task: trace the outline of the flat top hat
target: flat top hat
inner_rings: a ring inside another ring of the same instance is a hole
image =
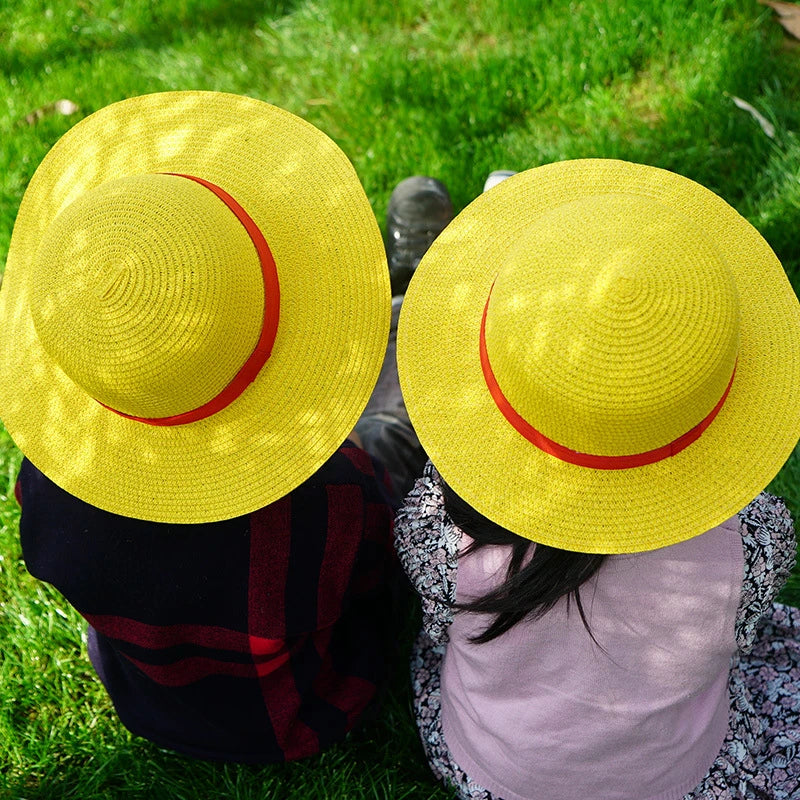
[[[548,545],[579,552],[622,553],[655,549],[696,536],[736,513],[765,487],[790,455],[800,435],[800,306],[777,258],[759,233],[721,198],[691,180],[657,168],[613,160],[588,159],[549,164],[511,177],[475,200],[448,227],[426,254],[411,281],[400,317],[397,348],[400,379],[410,417],[431,460],[454,491],[479,512],[517,534]]]
[[[380,231],[355,171],[341,150],[318,129],[286,111],[247,97],[207,92],[171,92],[132,98],[104,108],[77,124],[49,151],[28,186],[16,220],[0,297],[0,418],[24,454],[61,488],[100,508],[140,519],[186,523],[214,521],[244,514],[281,498],[313,474],[346,438],[366,404],[382,363],[390,320],[390,289]]]

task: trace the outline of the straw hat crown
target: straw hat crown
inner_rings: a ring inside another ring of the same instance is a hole
[[[606,159],[582,159],[545,165],[514,175],[478,197],[454,219],[427,252],[408,287],[398,327],[397,352],[400,381],[409,415],[426,453],[449,486],[477,511],[512,532],[541,544],[584,553],[632,553],[664,547],[695,536],[731,517],[764,489],[790,455],[800,436],[800,304],[779,262],[762,236],[723,199],[688,178],[651,166]]]
[[[205,404],[228,384],[256,345],[263,320],[264,286],[259,259],[248,234],[228,207],[206,188],[181,176],[150,174],[112,180],[81,195],[51,223],[33,262],[32,316],[42,346],[67,375],[90,396],[114,410],[138,417],[157,418],[184,413]]]
[[[542,215],[523,235],[499,270],[486,311],[486,348],[498,385],[516,412],[545,436],[576,452],[612,456],[646,452],[672,442],[702,421],[720,400],[733,374],[739,343],[739,300],[731,271],[714,247],[686,217],[654,201],[626,196],[594,196],[566,203]]]

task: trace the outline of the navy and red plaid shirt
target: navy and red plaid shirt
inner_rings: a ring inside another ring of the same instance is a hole
[[[126,728],[159,744],[196,757],[247,762],[275,762],[305,757],[342,738],[355,725],[385,678],[390,635],[387,608],[395,564],[391,544],[393,512],[383,470],[363,451],[347,441],[314,476],[281,500],[248,515],[216,523],[184,525],[147,522],[102,511],[63,491],[24,459],[17,487],[23,511],[20,526],[23,555],[32,575],[54,585],[89,623],[89,655]]]

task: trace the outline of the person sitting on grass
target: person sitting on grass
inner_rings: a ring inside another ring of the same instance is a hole
[[[758,232],[719,197],[688,179],[654,167],[592,158],[552,164],[511,176],[478,198],[451,223],[423,258],[409,285],[400,316],[397,345],[400,382],[410,418],[431,461],[397,516],[395,548],[423,603],[424,622],[411,658],[416,719],[431,769],[463,798],[518,800],[750,800],[800,797],[800,610],[773,601],[795,562],[794,525],[783,501],[762,491],[791,454],[800,434],[800,305],[776,257]]]
[[[370,711],[385,677],[393,633],[386,617],[395,562],[391,544],[394,499],[383,468],[348,436],[369,398],[383,359],[390,319],[389,279],[381,236],[363,189],[346,157],[322,132],[292,114],[251,98],[218,93],[176,92],[132,98],[104,108],[75,126],[48,153],[31,181],[19,210],[0,297],[0,416],[24,455],[17,486],[22,508],[20,531],[24,559],[31,574],[54,585],[88,622],[88,654],[124,725],[134,733],[191,757],[240,762],[276,762],[308,756],[343,738]]]

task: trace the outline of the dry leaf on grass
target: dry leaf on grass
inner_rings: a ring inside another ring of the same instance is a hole
[[[47,104],[36,109],[25,116],[24,121],[27,125],[33,125],[46,116],[57,114],[67,116],[75,113],[79,110],[79,106],[72,101],[67,99],[61,99],[54,102]]]
[[[759,2],[774,9],[778,15],[778,20],[785,30],[796,38],[800,39],[800,5],[794,3],[784,2],[777,0],[759,0]]]
[[[775,126],[768,120],[749,103],[736,96],[729,95],[732,100],[737,107],[749,113],[758,123],[768,138],[773,139],[775,135]]]

